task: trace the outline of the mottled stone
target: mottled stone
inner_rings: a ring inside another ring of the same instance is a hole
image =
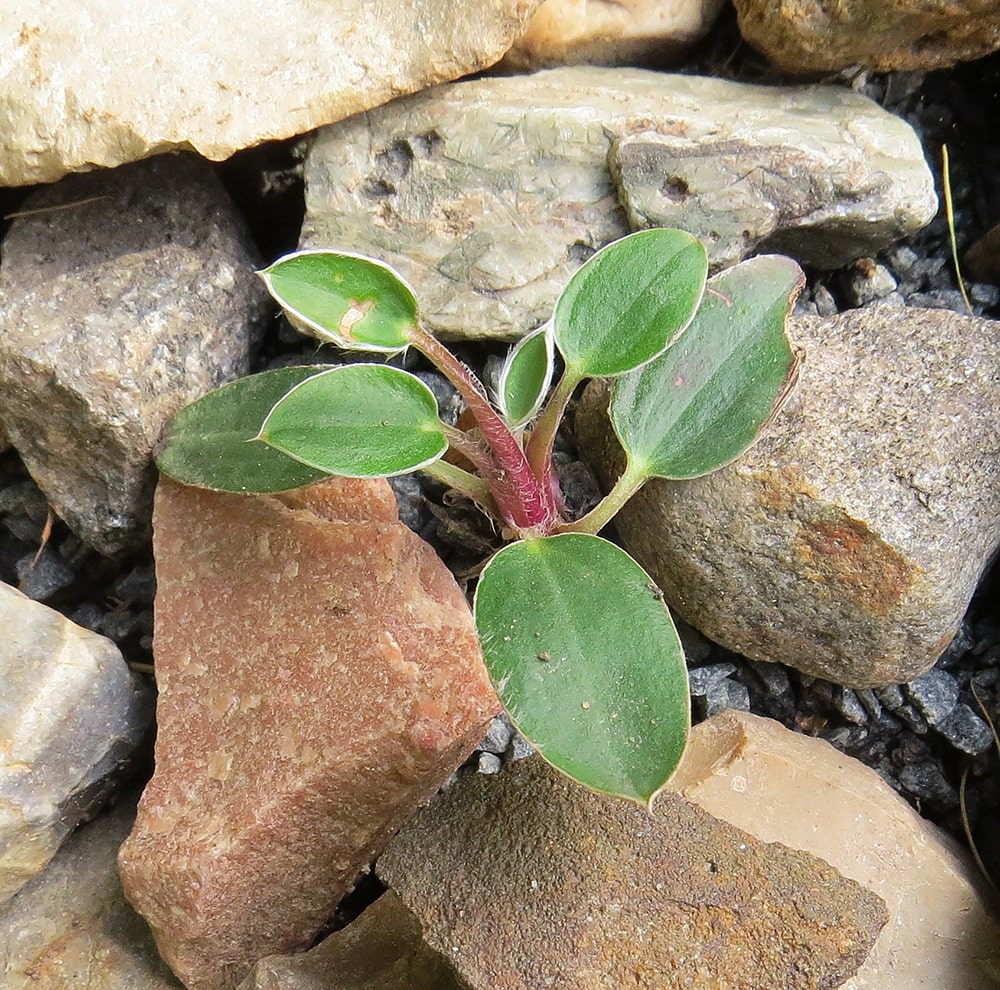
[[[160,959],[145,924],[123,897],[115,859],[119,848],[134,819],[135,795],[123,795],[120,805],[81,828],[70,837],[45,871],[0,909],[0,979],[5,990],[180,990],[181,986]]]
[[[673,609],[712,640],[754,659],[785,663],[809,674],[858,688],[908,681],[928,670],[952,640],[984,568],[1000,544],[1000,343],[996,323],[943,311],[870,309],[848,312],[830,320],[792,318],[789,334],[807,353],[797,390],[754,447],[735,463],[705,477],[685,482],[651,481],[615,519],[625,545],[654,577]],[[609,482],[619,458],[595,387],[576,418],[582,449]]]
[[[460,780],[406,826],[375,865],[378,873],[419,919],[428,945],[446,956],[470,990],[533,990],[554,985],[584,990],[630,987],[664,990],[699,988],[810,990],[837,986],[862,963],[886,918],[880,899],[808,854],[762,843],[672,794],[658,800],[654,816],[630,803],[597,795],[568,780],[535,756],[490,779],[477,775]]]
[[[790,731],[776,722],[745,713],[727,712],[693,728],[690,744],[670,787],[706,811],[765,842],[776,842],[814,855],[885,900],[890,919],[858,972],[842,985],[842,990],[898,990],[922,987],[937,990],[987,990],[997,985],[990,973],[1000,972],[1000,925],[987,906],[982,880],[966,854],[946,835],[916,813],[876,772],[838,751],[824,741]]]
[[[389,5],[358,2],[316,3],[305,0],[255,5],[250,13],[222,0],[194,0],[181,4],[141,6],[81,0],[69,5],[39,0],[26,7],[21,0],[4,0],[0,5],[0,63],[8,69],[0,79],[0,184],[4,186],[49,182],[68,172],[125,163],[169,150],[194,150],[208,159],[223,160],[242,148],[303,133],[410,92],[483,69],[497,61],[526,26],[538,0],[483,0],[471,6],[463,0],[425,0]]]
[[[526,76],[470,80],[406,98],[320,131],[306,163],[307,210],[302,247],[337,247],[372,254],[395,266],[415,288],[426,325],[443,338],[515,338],[548,319],[564,283],[594,250],[638,227],[669,224],[683,227],[705,240],[715,261],[729,260],[772,242],[814,264],[836,266],[922,228],[937,211],[933,182],[917,138],[908,125],[852,91],[830,87],[777,88],[633,69],[566,67]]]
[[[149,455],[166,419],[178,409],[221,383],[248,373],[250,346],[267,311],[265,290],[252,273],[259,261],[241,219],[209,166],[192,155],[166,156],[117,170],[70,177],[25,199],[25,215],[14,221],[5,239],[0,283],[0,415],[11,440],[58,515],[85,541],[103,553],[114,553],[147,538],[155,474]]]
[[[1000,48],[1000,10],[994,0],[951,0],[947,3],[925,0],[852,0],[848,3],[825,0],[783,0],[779,5],[769,0],[734,0],[742,36],[787,73],[829,72],[860,65],[881,72],[905,70],[936,70],[981,57]]]
[[[94,814],[107,799],[151,723],[153,711],[152,693],[131,673],[114,642],[78,626],[55,611],[28,598],[10,586],[0,583],[0,686],[0,903],[8,899],[46,866],[73,828]]]
[[[143,794],[135,829],[120,853],[126,895],[150,923],[162,955],[190,990],[220,990],[239,984],[259,957],[306,947],[373,856],[418,804],[429,799],[479,741],[498,706],[482,662],[469,608],[455,581],[432,549],[399,522],[392,492],[384,481],[335,479],[279,496],[242,496],[205,492],[161,481],[153,515],[158,584],[154,649],[159,695],[155,774]]]
[[[445,958],[428,948],[422,939],[419,922],[392,890],[385,892],[351,924],[330,936],[309,952],[292,955],[266,957],[258,962],[252,974],[240,986],[239,990],[462,990]]]
[[[648,63],[661,65],[676,59],[705,37],[723,8],[722,0],[617,0],[613,4],[603,0],[544,0],[530,21],[526,31],[514,44],[501,63],[501,68],[523,71],[568,64],[633,65]]]

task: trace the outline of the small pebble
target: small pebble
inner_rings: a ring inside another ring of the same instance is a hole
[[[737,671],[736,665],[728,662],[699,667],[689,670],[690,693],[695,696],[705,696],[717,685]]]
[[[958,702],[959,692],[959,683],[949,672],[935,668],[905,685],[904,692],[926,719],[931,726],[935,726],[952,712]]]
[[[993,735],[988,725],[966,704],[959,702],[948,715],[933,727],[956,748],[971,755],[977,755],[986,751],[994,742]]]
[[[535,751],[533,746],[519,733],[515,732],[510,745],[509,752],[511,760],[516,761],[533,755]]]
[[[514,729],[505,714],[500,714],[493,719],[488,728],[485,736],[479,747],[483,752],[501,755],[506,752],[514,735]]]
[[[499,755],[487,752],[480,752],[479,757],[477,771],[482,774],[498,774],[502,768],[502,761]]]
[[[851,305],[859,307],[887,297],[897,289],[897,282],[891,271],[883,265],[875,262],[871,259],[860,259],[853,267],[848,277],[845,289],[847,298]]]
[[[913,764],[905,764],[900,770],[898,777],[900,784],[911,794],[918,799],[950,807],[958,803],[957,793],[945,779],[940,769],[934,763],[925,763]]]
[[[836,686],[833,693],[833,703],[838,712],[847,720],[858,726],[865,725],[869,719],[869,714],[853,689],[841,686]]]
[[[863,689],[858,689],[856,693],[859,701],[868,713],[871,719],[877,721],[883,716],[883,709],[878,699],[873,691],[868,688]]]
[[[67,566],[46,546],[39,555],[34,553],[26,555],[17,561],[16,570],[19,581],[19,590],[29,597],[37,601],[45,601],[76,582],[78,576]]]
[[[829,289],[824,285],[820,283],[815,286],[813,290],[813,300],[816,310],[818,316],[828,318],[838,315],[839,308],[835,299]]]

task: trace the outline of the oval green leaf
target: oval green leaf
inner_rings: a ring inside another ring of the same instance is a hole
[[[647,807],[672,774],[686,746],[690,715],[687,674],[679,638],[658,590],[643,569],[619,547],[593,535],[564,534],[513,543],[499,551],[484,568],[475,594],[474,613],[486,663],[500,699],[514,723],[551,765],[594,791],[625,797]]]
[[[395,353],[408,346],[410,332],[417,320],[417,303],[412,289],[391,267],[375,259],[354,253],[323,250],[304,250],[284,256],[259,273],[271,294],[298,328],[326,342],[331,342],[345,349]]]
[[[626,236],[600,250],[575,273],[558,300],[553,318],[555,341],[573,378],[618,376],[661,354],[685,328],[698,308],[709,268],[704,246],[687,232],[669,228],[655,228]]]
[[[257,438],[300,462],[325,473],[348,477],[387,477],[414,471],[439,459],[449,446],[433,392],[415,376],[388,365],[348,364],[329,369],[302,382],[276,403],[261,427]]]
[[[247,377],[222,386],[182,409],[169,421],[161,438],[155,460],[163,473],[185,484],[215,490],[240,493],[270,493],[298,488],[327,476],[325,472],[304,465],[262,443],[251,443],[271,408],[295,386],[325,370],[323,366],[282,368]]]
[[[533,418],[539,410],[551,384],[554,362],[554,351],[551,333],[551,324],[544,324],[526,335],[510,350],[498,377],[497,392],[498,405],[509,423],[514,426],[522,426]]]
[[[793,260],[780,256],[759,256],[711,278],[700,309],[680,340],[660,357],[613,382],[609,412],[615,430],[629,459],[629,471],[637,476],[682,479],[702,476],[730,463],[749,448],[778,409],[796,381],[801,357],[786,335],[785,324],[793,300],[804,283],[803,272]]]

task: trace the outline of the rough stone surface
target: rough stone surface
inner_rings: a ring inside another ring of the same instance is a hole
[[[116,865],[117,852],[134,819],[135,795],[124,794],[117,808],[84,826],[70,837],[46,870],[0,910],[0,979],[5,990],[180,990],[181,986],[161,961],[146,925],[124,899]]]
[[[446,960],[423,943],[419,922],[391,889],[383,894],[350,925],[328,937],[315,948],[304,954],[266,957],[258,962],[252,974],[240,986],[239,990],[462,990]]]
[[[932,177],[911,128],[858,94],[831,87],[773,88],[635,69],[567,67],[519,77],[477,79],[418,94],[320,131],[306,163],[307,211],[301,246],[346,248],[372,254],[395,266],[415,288],[427,326],[442,337],[516,337],[548,319],[565,281],[594,250],[640,226],[680,225],[705,240],[715,261],[725,261],[775,242],[810,263],[834,266],[869,253],[923,226],[937,212]]]
[[[821,740],[792,732],[776,722],[745,713],[727,712],[695,727],[686,754],[670,786],[700,808],[765,842],[777,842],[822,858],[846,877],[879,894],[888,907],[889,919],[873,949],[856,974],[843,985],[843,990],[987,990],[997,984],[988,974],[1000,972],[1000,925],[987,908],[980,876],[959,847],[916,812],[873,771]]]
[[[0,903],[8,899],[46,866],[72,829],[99,809],[119,781],[121,771],[150,726],[153,710],[152,695],[130,671],[114,642],[78,626],[46,606],[29,599],[8,585],[0,583],[0,628],[4,629],[0,652]]]
[[[252,273],[259,263],[241,220],[209,166],[191,155],[167,156],[117,170],[70,177],[27,198],[22,210],[38,211],[15,220],[4,241],[0,285],[0,416],[15,447],[55,510],[80,537],[103,553],[114,553],[147,537],[154,477],[149,454],[168,416],[217,385],[248,372],[250,346],[265,315],[265,290]]]
[[[153,514],[158,583],[154,648],[159,695],[156,771],[141,800],[135,829],[121,850],[120,863],[126,894],[150,923],[163,957],[190,990],[219,990],[239,984],[260,957],[307,946],[372,857],[417,805],[431,797],[478,741],[498,706],[482,662],[469,608],[455,581],[432,549],[399,523],[394,497],[385,481],[335,479],[279,496],[239,496],[204,492],[161,481]]]
[[[651,481],[615,519],[625,545],[651,573],[673,609],[712,640],[753,659],[785,663],[807,673],[857,688],[908,681],[929,669],[952,640],[982,572],[1000,542],[1000,343],[996,323],[937,310],[871,310],[850,311],[830,320],[794,318],[789,333],[807,352],[798,387],[757,445],[734,464],[703,478],[686,482]],[[576,420],[586,459],[603,467],[606,483],[619,457],[594,388]]]
[[[815,858],[774,844],[766,846],[672,794],[660,799],[654,816],[626,802],[598,796],[567,780],[537,757],[517,763],[495,778],[469,777],[458,782],[408,824],[377,863],[376,870],[417,916],[429,945],[447,957],[471,990],[533,990],[549,986],[588,990],[624,987],[748,990],[835,987],[852,974],[867,954],[886,918],[880,900]]]
[[[534,14],[525,32],[514,44],[500,66],[521,72],[567,64],[634,65],[646,62],[661,64],[676,58],[703,38],[709,31],[722,9],[722,0],[620,0],[611,4],[605,0],[545,0]]]
[[[881,72],[904,70],[931,70],[949,68],[959,62],[976,59],[1000,48],[1000,12],[994,0],[953,0],[943,3],[932,0],[853,0],[849,4],[824,0],[784,0],[779,4],[766,0],[735,0],[740,30],[744,38],[785,71],[793,73],[829,72],[861,65]]]
[[[306,132],[407,93],[482,69],[497,61],[524,28],[537,3],[533,0],[486,0],[471,6],[462,0],[418,0],[409,4],[319,3],[302,0],[254,7],[252,17],[222,0],[196,0],[182,5],[110,6],[100,0],[83,0],[68,7],[50,0],[37,0],[27,8],[18,0],[0,2],[0,62],[6,69],[0,81],[0,186],[49,182],[71,171],[122,164],[169,150],[193,150],[210,159],[223,160],[241,148]]]

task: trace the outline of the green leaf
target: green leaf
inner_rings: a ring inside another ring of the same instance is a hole
[[[499,696],[513,722],[552,766],[595,791],[626,797],[646,806],[671,776],[684,751],[690,719],[687,675],[681,645],[669,614],[648,574],[620,548],[593,535],[565,534],[513,543],[499,551],[484,568],[475,594],[474,611],[486,663]]]
[[[348,477],[387,477],[414,471],[437,460],[447,450],[448,442],[432,391],[414,375],[387,365],[347,364],[329,369],[302,382],[277,402],[261,426],[258,439],[309,466],[330,474]]]
[[[626,372],[657,356],[683,331],[694,314],[701,299],[707,274],[707,257],[703,245],[688,233],[670,228],[657,228],[631,234],[601,249],[575,273],[558,300],[553,318],[556,343],[566,362],[568,373],[574,378],[615,376]]]
[[[497,392],[498,403],[503,414],[513,426],[522,426],[533,418],[539,409],[551,384],[554,362],[554,354],[550,324],[544,324],[521,339],[509,352],[498,379]]]
[[[306,249],[281,258],[259,273],[271,294],[298,328],[320,339],[347,349],[393,353],[408,347],[410,331],[417,321],[417,305],[412,288],[389,266],[375,259],[353,253]]]
[[[710,279],[702,306],[680,340],[656,360],[614,381],[608,414],[629,460],[629,471],[643,476],[681,479],[702,476],[736,459],[753,443],[790,391],[797,378],[800,356],[787,337],[784,324],[793,300],[805,279],[796,262],[781,256],[760,256],[744,262]]]
[[[277,401],[299,383],[322,372],[323,366],[281,368],[244,378],[225,385],[180,410],[168,423],[160,442],[156,462],[163,473],[185,484],[222,491],[242,493],[264,493],[294,489],[326,477],[326,472],[308,467],[261,443],[251,443],[268,413]]]

